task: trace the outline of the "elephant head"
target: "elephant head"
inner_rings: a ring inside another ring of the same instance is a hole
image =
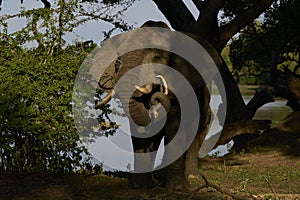
[[[187,80],[188,80],[194,90],[206,87],[206,84],[201,76],[193,66],[183,58],[173,53],[160,49],[144,48],[138,49],[126,53],[122,55],[109,66],[101,77],[98,86],[101,89],[108,92],[108,95],[104,98],[96,105],[96,109],[100,108],[108,102],[115,93],[118,96],[123,106],[125,113],[133,119],[133,121],[139,125],[145,125],[149,124],[151,120],[149,116],[149,103],[152,96],[157,92],[161,94],[165,92],[163,88],[167,88],[166,83],[172,88],[174,94],[178,95],[187,96],[190,91],[185,90],[184,86],[179,81],[167,68],[160,67],[154,69],[153,65],[158,64],[166,66],[170,66],[169,69],[173,69],[183,76]],[[139,46],[140,41],[154,42],[156,46],[166,43],[164,42],[171,38],[165,38],[154,34],[145,39],[144,35],[143,38],[126,38],[126,45],[122,46],[118,49],[128,48],[128,45]],[[215,61],[217,65],[222,61],[219,60],[218,54],[211,45],[191,34],[187,34],[201,44],[210,53],[212,57],[217,58]],[[169,28],[166,24],[162,22],[147,21],[142,27],[152,27]],[[165,94],[164,98],[161,98],[161,105],[168,101],[162,100],[167,96],[169,100],[175,97],[170,94]],[[197,57],[199,52],[192,52],[192,56]],[[179,43],[183,43],[186,41],[175,41]],[[164,107],[168,110],[167,102]],[[208,98],[205,102],[209,102],[209,95]],[[165,85],[163,86],[157,87],[160,85]]]
[[[169,99],[170,95],[165,79],[153,69],[151,65],[156,64],[169,65],[169,52],[157,49],[148,49],[140,49],[132,51],[122,55],[109,66],[100,78],[98,84],[98,89],[99,89],[108,93],[101,101],[96,104],[95,108],[98,109],[102,107],[111,100],[113,95],[117,95],[121,102],[125,112],[138,126],[147,126],[151,121],[151,113],[154,118],[158,118],[158,110],[163,106],[167,112],[170,107],[170,103]],[[169,28],[166,24],[162,22],[147,21],[142,27],[154,27]],[[134,42],[134,38],[126,38],[131,42],[126,42],[129,43]]]
[[[164,108],[167,113],[170,109],[170,97],[171,93],[168,89],[167,83],[163,77],[159,75],[155,78],[162,80],[161,84],[151,82],[147,84],[139,86],[138,84],[139,80],[138,76],[139,74],[134,72],[127,72],[126,77],[119,80],[117,85],[115,89],[111,90],[95,107],[97,109],[102,107],[111,100],[112,96],[116,93],[122,103],[125,113],[139,126],[146,126],[151,122],[151,118],[157,119],[160,108]]]

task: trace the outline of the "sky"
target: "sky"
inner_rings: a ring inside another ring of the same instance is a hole
[[[133,25],[134,27],[138,27],[148,20],[161,21],[168,23],[166,19],[151,0],[142,0],[138,1],[124,13],[124,18],[128,23]],[[69,34],[65,39],[69,42],[73,42],[79,35],[79,40],[85,41],[88,40],[92,40],[98,44],[104,39],[101,32],[103,30],[108,30],[111,26],[106,23],[99,21],[91,21],[80,27],[75,29],[74,34]],[[26,9],[41,8],[44,6],[40,0],[25,0],[23,4],[21,4],[21,0],[3,0],[0,12],[0,16],[7,14],[17,14],[21,7],[23,7]],[[9,23],[9,32],[13,32],[20,29],[25,22],[25,19],[19,19],[15,20],[11,20]],[[184,0],[185,3],[191,11],[195,18],[198,16],[199,12],[195,7],[191,0]],[[54,0],[49,0],[50,3],[53,4]],[[37,44],[30,44],[28,45],[33,46]]]

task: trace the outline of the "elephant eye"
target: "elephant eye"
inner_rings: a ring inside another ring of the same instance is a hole
[[[154,55],[153,61],[156,62],[160,60],[162,58],[158,55],[156,55],[155,57]]]

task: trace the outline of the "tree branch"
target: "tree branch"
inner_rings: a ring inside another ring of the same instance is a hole
[[[160,10],[170,23],[171,25],[176,31],[193,32],[195,21],[194,17],[193,16],[182,0],[153,0],[153,1],[157,6],[159,10]]]
[[[272,90],[271,88],[266,88],[256,93],[252,99],[250,100],[246,106],[247,114],[248,116],[246,117],[250,119],[253,118],[257,110],[264,105],[268,103],[273,102],[275,101],[273,97]]]
[[[44,46],[42,38],[39,37],[38,33],[37,22],[39,17],[35,14],[33,14],[32,25],[32,29],[33,35],[36,37],[36,41],[38,42],[38,47],[40,48],[44,48]]]
[[[231,140],[235,137],[240,135],[247,134],[255,135],[259,134],[263,131],[268,129],[270,127],[271,121],[269,120],[240,120],[242,121],[237,121],[233,123],[225,124],[221,133],[220,137],[214,147],[215,148],[219,145],[225,144]]]
[[[44,5],[44,8],[51,8],[51,6],[50,2],[49,2],[46,0],[41,0]]]
[[[193,199],[193,197],[195,194],[195,193],[204,188],[208,188],[209,187],[213,188],[221,193],[225,194],[229,196],[233,199],[240,200],[249,200],[253,199],[245,196],[236,195],[228,191],[227,191],[219,186],[208,181],[204,175],[202,175],[202,177],[205,182],[205,184],[198,187],[192,191],[190,197],[189,196],[188,200]]]
[[[196,0],[192,0],[192,1],[198,10],[201,12],[201,10],[205,8],[207,5],[207,1]]]
[[[270,7],[275,0],[262,0],[258,2],[258,3],[242,12],[238,15],[232,20],[220,28],[220,36],[219,34],[220,47],[221,49],[221,46],[226,44],[229,40],[231,38],[242,29],[250,23],[266,10],[269,6]]]
[[[213,44],[215,46],[218,42],[218,14],[221,8],[224,6],[225,0],[209,0],[211,1],[206,1],[204,2],[201,11],[200,9],[200,14],[197,20],[195,27],[195,33],[201,37],[202,37]]]

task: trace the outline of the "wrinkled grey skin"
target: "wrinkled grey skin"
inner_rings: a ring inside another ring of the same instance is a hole
[[[155,49],[143,49],[128,53],[123,55],[109,67],[99,81],[99,88],[109,92],[114,87],[117,82],[119,87],[116,95],[120,100],[123,105],[127,104],[122,100],[130,99],[128,107],[124,107],[125,113],[131,117],[130,128],[132,138],[132,142],[135,154],[140,153],[152,152],[157,150],[162,139],[164,136],[164,144],[167,145],[174,137],[178,129],[181,120],[180,107],[178,100],[170,90],[168,94],[163,93],[166,88],[158,83],[154,73],[150,68],[146,78],[153,77],[151,93],[143,93],[138,90],[134,90],[132,96],[128,96],[128,90],[133,90],[136,85],[144,87],[146,85],[140,85],[138,80],[145,79],[140,74],[136,73],[128,74],[129,70],[142,64],[157,63],[166,65],[175,69],[189,81],[195,91],[199,104],[201,117],[199,122],[190,122],[199,126],[197,135],[189,150],[177,160],[169,166],[154,173],[134,173],[129,179],[129,186],[133,188],[148,187],[153,187],[155,183],[154,178],[158,180],[162,186],[176,190],[185,188],[189,186],[186,176],[193,171],[198,171],[198,154],[202,143],[206,135],[205,127],[209,122],[210,117],[208,114],[210,97],[209,92],[201,76],[197,76],[197,71],[188,63],[183,59],[170,53]],[[146,134],[147,130],[141,130],[140,128],[148,125],[153,118],[149,112],[152,106],[158,105],[156,104],[161,103],[167,113],[167,117],[166,122],[161,131],[157,134],[149,138],[139,138],[134,135]],[[138,168],[146,164],[153,166],[155,155],[145,160],[134,157],[134,169]],[[169,28],[164,23],[150,21],[145,23],[142,27],[148,27],[146,26]],[[131,79],[120,80],[125,73]],[[188,126],[185,131],[188,135],[189,127]],[[102,107],[97,104],[96,108]]]

